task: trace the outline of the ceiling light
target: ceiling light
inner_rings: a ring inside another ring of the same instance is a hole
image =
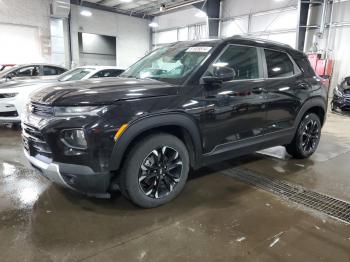
[[[125,3],[129,3],[133,1],[134,0],[121,0],[121,2]]]
[[[197,17],[201,17],[202,18],[207,17],[207,15],[204,11],[200,10],[194,15]]]
[[[160,25],[156,22],[152,22],[148,25],[151,27],[155,28],[159,26]]]
[[[79,13],[83,16],[89,17],[93,15],[92,14],[90,11],[86,10],[83,10]]]

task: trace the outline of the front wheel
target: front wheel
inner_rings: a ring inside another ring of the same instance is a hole
[[[123,195],[137,205],[146,208],[156,207],[164,204],[175,198],[183,189],[187,180],[190,165],[189,156],[187,149],[183,142],[175,136],[167,134],[154,134],[146,137],[138,142],[130,151],[126,157],[120,176],[119,183],[120,188]]]
[[[321,123],[319,117],[313,113],[309,113],[303,118],[299,125],[298,129],[292,142],[285,146],[288,153],[295,158],[302,159],[307,158],[313,154],[316,150],[320,140],[321,130]]]

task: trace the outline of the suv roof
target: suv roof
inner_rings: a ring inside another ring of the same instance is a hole
[[[202,40],[186,41],[185,42],[193,43],[194,45],[198,44],[199,45],[205,45],[205,44],[213,46],[213,45],[228,44],[241,44],[248,45],[265,48],[278,50],[286,52],[294,56],[303,56],[304,58],[305,54],[304,53],[293,48],[289,45],[281,43],[274,41],[263,39],[251,37],[246,37],[238,35],[236,35],[231,37],[219,39],[206,39]]]

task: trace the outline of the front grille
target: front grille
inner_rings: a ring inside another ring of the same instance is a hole
[[[23,145],[25,149],[31,156],[42,155],[46,157],[51,158],[52,153],[47,143],[46,142],[44,137],[38,129],[29,125],[25,124],[22,124],[22,133]]]
[[[10,111],[6,112],[0,112],[0,117],[18,117],[18,112],[16,111]]]
[[[38,104],[32,103],[30,106],[30,112],[37,115],[42,116],[53,116],[54,112],[53,111],[53,107],[45,105]]]

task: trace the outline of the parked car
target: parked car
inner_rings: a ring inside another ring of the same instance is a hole
[[[304,54],[287,46],[262,40],[234,37],[229,39],[192,42],[180,42],[157,49],[130,67],[118,78],[112,80],[86,81],[58,85],[54,88],[44,89],[33,94],[24,114],[23,124],[24,152],[31,164],[53,182],[90,195],[105,196],[118,186],[124,196],[140,207],[149,208],[164,204],[175,198],[185,186],[189,170],[273,146],[284,145],[288,153],[297,158],[307,158],[315,152],[319,142],[327,105],[326,89],[313,71],[307,58]]]
[[[7,69],[11,68],[15,66],[15,64],[0,64],[0,72],[5,70],[9,70]]]
[[[346,77],[341,83],[341,84],[336,87],[333,91],[333,98],[331,104],[331,108],[333,111],[337,109],[338,108],[343,111],[350,110],[350,77]]]
[[[6,70],[2,70],[0,73],[0,85],[10,80],[18,79],[26,79],[30,78],[35,79],[48,79],[61,74],[67,71],[67,69],[63,67],[57,65],[47,64],[27,64],[23,65],[18,65],[11,67],[10,68]]]
[[[63,74],[52,79],[45,79],[37,80],[30,79],[24,80],[10,81],[0,86],[0,123],[19,123],[22,110],[29,96],[32,92],[44,87],[63,82],[81,80],[92,78],[96,78],[115,77],[121,74],[125,70],[110,66],[85,66],[73,69]]]

